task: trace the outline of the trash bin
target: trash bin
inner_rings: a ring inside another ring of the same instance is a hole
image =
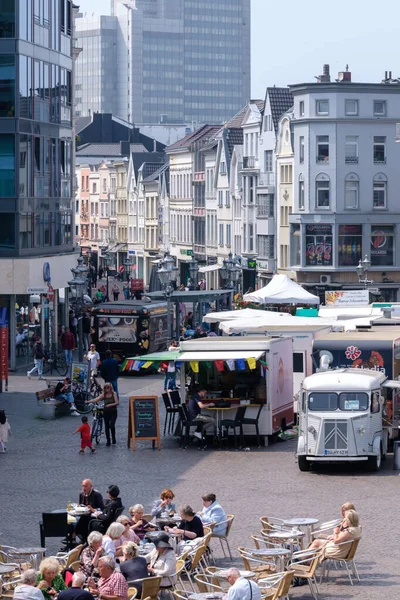
[[[394,441],[393,454],[394,455],[393,462],[393,469],[398,470],[400,470],[400,441]]]

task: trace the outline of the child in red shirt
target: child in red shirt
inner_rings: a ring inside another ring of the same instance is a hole
[[[81,420],[83,424],[73,432],[74,434],[79,432],[81,435],[81,447],[80,454],[84,454],[85,448],[89,447],[92,453],[96,453],[96,449],[92,447],[91,436],[90,431],[90,427],[88,423],[88,419],[86,416],[82,416]]]

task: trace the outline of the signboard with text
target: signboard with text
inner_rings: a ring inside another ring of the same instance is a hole
[[[161,450],[161,445],[159,425],[158,404],[158,396],[141,396],[139,397],[130,397],[129,402],[128,440],[128,449],[132,445],[132,449],[136,451],[136,440],[141,440],[152,441],[153,449],[155,446],[155,442],[157,442],[157,449]]]
[[[369,303],[369,292],[368,288],[363,290],[345,290],[325,291],[325,305],[331,307],[359,306],[367,306]]]

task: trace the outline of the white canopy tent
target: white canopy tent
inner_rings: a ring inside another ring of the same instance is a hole
[[[257,318],[261,316],[259,315],[264,315],[266,311],[262,311],[255,309],[245,308],[247,309],[237,310],[216,312],[208,313],[203,317],[203,321],[209,323],[215,323],[227,320],[238,319],[244,319]]]
[[[262,304],[320,304],[320,299],[313,295],[292,280],[286,275],[276,274],[272,279],[264,288],[244,295],[243,299],[247,302],[254,302]]]
[[[314,317],[316,318],[292,316],[288,314],[267,312],[269,313],[261,313],[266,316],[250,319],[239,319],[224,321],[221,322],[219,328],[227,335],[247,333],[245,334],[268,332],[271,327],[302,327],[307,326],[311,327],[320,326],[331,326],[335,328],[342,328],[346,331],[355,331],[357,326],[369,326],[372,321],[376,320],[376,317],[342,320]]]

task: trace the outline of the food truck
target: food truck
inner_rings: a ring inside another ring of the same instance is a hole
[[[117,360],[121,363],[127,356],[144,355],[148,353],[161,351],[167,349],[167,302],[154,303],[143,301],[131,301],[127,300],[95,305],[92,310],[93,328],[93,339],[97,350],[103,359],[106,350],[110,349]]]
[[[190,390],[202,388],[208,390],[207,399],[214,402],[216,398],[225,400],[231,404],[232,410],[224,411],[224,418],[234,418],[236,408],[241,405],[247,405],[246,418],[257,418],[261,406],[259,418],[260,435],[265,438],[278,432],[293,424],[293,387],[292,338],[250,336],[242,338],[214,337],[203,338],[181,342],[179,354],[175,360],[177,364],[181,363],[181,390],[187,383]],[[244,434],[255,435],[254,426],[244,425]]]
[[[379,369],[372,370],[364,367],[322,370],[305,379],[302,386],[297,454],[299,470],[308,472],[313,462],[344,462],[367,461],[370,469],[375,471],[379,469],[387,451],[390,439],[397,435],[400,418],[400,380],[391,380]]]

